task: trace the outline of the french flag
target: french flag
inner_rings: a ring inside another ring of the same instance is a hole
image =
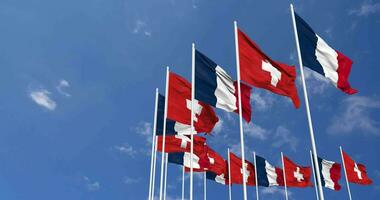
[[[166,135],[183,135],[196,134],[196,132],[195,131],[191,132],[191,126],[186,124],[181,123],[167,118],[166,125]],[[165,96],[159,94],[158,101],[157,111],[156,128],[156,135],[163,135],[164,112],[165,100]]]
[[[296,24],[299,41],[301,52],[301,56],[303,61],[303,65],[322,75],[332,82],[334,86],[338,88],[344,92],[348,94],[353,94],[357,93],[357,90],[352,88],[349,83],[348,80],[351,69],[352,61],[345,55],[329,46],[320,36],[316,34],[310,26],[300,17],[295,13]]]
[[[195,99],[201,101],[214,107],[219,108],[228,112],[234,112],[238,113],[238,97],[237,82],[233,80],[229,74],[222,68],[209,58],[197,50],[196,49],[195,56]],[[249,123],[251,119],[251,113],[250,98],[251,88],[247,85],[241,83],[242,102],[243,118]]]
[[[339,190],[342,188],[341,187],[338,181],[341,177],[341,165],[338,163],[331,161],[326,160],[318,157],[318,163],[321,174],[322,175],[321,179],[322,185],[323,186],[332,190]]]
[[[206,174],[206,178],[210,180],[212,180],[216,182],[224,185],[228,185],[229,183],[228,178],[226,174],[227,173],[223,173],[219,174],[219,175],[213,172],[209,171],[207,171]]]
[[[194,170],[206,168],[209,166],[209,162],[208,159],[201,155],[197,155],[195,152],[192,157],[192,162],[191,159],[191,153],[187,152],[180,152],[176,153],[168,153],[168,162],[171,163],[181,165],[186,167],[187,168],[191,168],[191,162]]]
[[[268,187],[275,186],[283,186],[284,182],[283,173],[281,169],[273,166],[264,158],[256,155],[256,156],[257,178],[259,187],[260,186]]]

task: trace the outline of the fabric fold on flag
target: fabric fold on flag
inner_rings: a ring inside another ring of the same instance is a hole
[[[351,69],[352,63],[351,59],[346,56],[345,55],[329,46],[319,35],[315,33],[311,27],[296,13],[295,14],[296,23],[303,65],[309,68],[327,78],[334,86],[338,88],[342,91],[348,94],[353,94],[357,93],[357,90],[351,87],[348,81]]]
[[[191,122],[191,84],[186,80],[180,76],[170,71],[169,78],[168,113],[168,118],[175,121],[180,123],[189,125]],[[201,132],[210,133],[213,129],[215,125],[219,120],[212,107],[198,100],[194,100],[194,127],[197,132]]]
[[[264,158],[256,155],[257,177],[258,185],[261,186],[267,187],[276,186],[282,186],[284,185],[282,169],[273,166]]]
[[[185,168],[189,168],[190,169],[192,163],[194,171],[198,170],[198,171],[205,168],[208,168],[209,164],[209,161],[206,152],[202,151],[199,151],[195,149],[191,161],[191,153],[189,152],[184,152],[168,153],[168,162],[171,163],[184,166]]]
[[[209,58],[200,52],[201,51],[196,50],[195,55],[195,99],[199,100],[205,103],[214,107],[219,108],[228,112],[238,112],[239,105],[238,104],[237,88],[237,84],[231,77],[224,69]],[[249,86],[243,85],[245,86],[241,86],[242,95],[242,99],[243,117],[247,122],[250,122],[251,118],[250,93],[251,89]]]
[[[182,135],[167,135],[169,136],[165,136],[165,153],[182,152],[190,152],[191,150],[191,140],[188,136]],[[206,138],[198,136],[193,136],[194,141],[194,145],[193,146],[196,152],[197,151],[203,151],[205,147]],[[157,145],[158,143],[157,150],[162,153],[162,148],[163,136],[158,136]]]
[[[368,176],[365,165],[358,163],[355,162],[348,154],[343,151],[342,150],[343,156],[343,158],[346,170],[347,176],[349,182],[357,184],[366,185],[372,184],[372,181]]]
[[[300,102],[295,82],[296,78],[296,69],[294,66],[290,66],[274,61],[263,52],[256,43],[251,40],[245,33],[238,29],[238,42],[239,50],[240,68],[241,80],[253,86],[265,89],[277,94],[289,97],[292,101],[295,107],[298,108],[300,107]]]
[[[336,190],[337,191],[341,189],[341,184],[340,186],[339,181],[341,177],[341,166],[340,164],[333,161],[326,160],[319,157],[318,158],[318,165],[320,170],[322,186],[323,186],[332,190]]]

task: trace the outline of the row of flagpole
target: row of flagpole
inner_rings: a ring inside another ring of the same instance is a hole
[[[314,181],[316,186],[316,191],[317,199],[324,200],[324,196],[323,191],[319,166],[313,164],[318,162],[318,157],[310,109],[303,68],[303,63],[301,54],[293,5],[290,4],[293,28],[295,39],[302,84],[309,130],[312,150],[310,152],[311,159],[313,166]],[[194,116],[195,79],[195,45],[193,42],[192,47],[192,68],[191,81],[192,85],[191,90],[191,128],[190,167],[190,177],[189,192],[190,200],[193,200],[193,148]],[[151,165],[150,169],[149,192],[149,199],[154,199],[154,191],[155,181],[156,165],[157,145],[156,130],[158,95],[158,89],[156,89],[155,110],[153,128]],[[247,200],[246,172],[245,157],[244,136],[242,110],[241,89],[240,84],[237,84],[238,88],[239,123],[241,150],[242,163],[243,193],[243,199]],[[159,200],[166,200],[167,156],[167,154],[162,153],[161,156],[161,169],[159,197]],[[166,72],[165,101],[164,115],[162,152],[165,152],[165,146],[166,124],[167,117],[168,97],[169,75],[169,67],[167,67]],[[235,51],[236,57],[237,82],[240,83],[240,67],[238,39],[238,28],[237,23],[235,20],[234,23]],[[351,194],[347,177],[345,165],[343,160],[343,164],[348,190],[349,199],[352,200]],[[183,167],[182,178],[182,199],[184,199],[184,179],[185,167]],[[288,198],[285,173],[285,167],[284,170],[284,174],[285,194],[287,200]],[[204,173],[204,199],[206,199],[206,173]],[[231,185],[229,182],[229,199],[231,200],[232,196]],[[258,189],[258,182],[256,179],[256,196],[259,200]],[[229,181],[231,181],[230,172],[230,166],[228,166],[229,174]],[[229,149],[228,150],[228,163],[230,162]],[[281,154],[282,164],[284,164],[282,151]],[[342,159],[343,159],[342,149],[340,148]],[[254,153],[254,159],[256,160],[255,151]]]

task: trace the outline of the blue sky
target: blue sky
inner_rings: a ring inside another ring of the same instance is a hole
[[[164,90],[165,66],[189,79],[191,62],[191,42],[196,42],[197,48],[211,58],[232,75],[236,77],[233,30],[233,20],[238,20],[239,26],[274,59],[290,64],[297,64],[295,48],[288,1],[276,1],[224,0],[220,1],[188,0],[135,1],[123,0],[72,0],[60,1],[38,0],[0,0],[0,67],[0,199],[14,200],[33,199],[114,199],[145,199],[148,191],[150,155],[150,138],[153,116],[155,87]],[[360,91],[357,95],[347,96],[313,73],[306,71],[318,151],[320,157],[340,162],[339,144],[356,160],[365,164],[375,184],[366,187],[350,184],[354,199],[376,199],[380,194],[380,161],[378,157],[380,134],[380,99],[379,68],[380,2],[372,0],[344,1],[294,1],[296,10],[328,43],[354,60],[350,81],[352,86]],[[300,164],[310,166],[309,157],[310,142],[303,98],[301,108],[297,111],[287,99],[256,88],[252,92],[253,124],[245,125],[246,153],[251,160],[253,150],[276,165],[280,165],[280,151]],[[238,154],[239,144],[238,119],[235,114],[229,114],[218,110],[221,122],[207,141],[210,146],[226,157],[228,147]],[[180,197],[180,171],[178,166],[169,165],[168,194],[172,200]],[[227,188],[208,181],[208,199],[227,199]],[[291,199],[314,199],[314,189],[290,189]],[[262,199],[282,199],[282,188],[260,189]],[[347,199],[344,179],[340,180],[343,189],[339,192],[324,190],[327,199]],[[200,199],[202,195],[202,180],[195,178],[195,198]],[[240,186],[233,186],[233,199],[241,199],[242,191]],[[249,188],[249,198],[254,199],[254,188]],[[299,96],[303,95],[298,79]]]

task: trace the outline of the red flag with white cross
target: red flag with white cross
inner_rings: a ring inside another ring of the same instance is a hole
[[[311,167],[304,167],[296,164],[284,155],[284,166],[286,181],[287,186],[292,187],[303,187],[312,186],[311,179]]]
[[[349,182],[358,184],[367,185],[372,184],[372,180],[368,177],[367,173],[366,168],[363,164],[357,163],[343,151],[342,150],[344,162],[346,170],[347,177]]]

